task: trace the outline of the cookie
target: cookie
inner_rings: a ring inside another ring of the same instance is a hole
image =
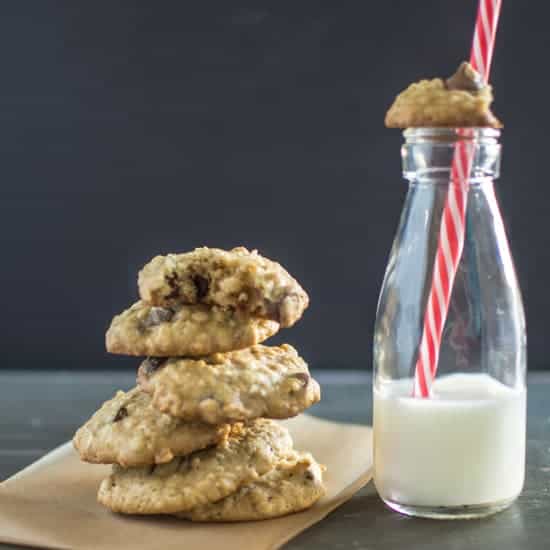
[[[261,477],[256,481],[241,488],[236,492],[218,501],[194,508],[177,516],[201,522],[224,522],[260,520],[272,518],[298,512],[310,507],[325,494],[322,476],[323,467],[319,465],[309,453],[295,453],[287,457],[271,471]]]
[[[185,457],[179,457],[166,464],[136,468],[124,468],[114,465],[112,474],[101,483],[98,494],[98,501],[114,511],[129,514],[171,514],[185,512],[220,500],[237,491],[243,486],[251,483],[274,468],[292,449],[292,440],[288,430],[272,421],[261,419],[246,425],[236,424],[230,435],[217,446],[194,453]]]
[[[73,439],[73,443],[82,460],[94,463],[117,463],[125,467],[168,462],[176,456],[185,455],[217,443],[229,433],[230,426],[226,425],[215,426],[196,423],[186,423],[179,419],[168,416],[152,406],[150,396],[136,388],[126,392],[120,391],[110,400],[104,403],[100,409],[77,431]]]
[[[486,127],[501,128],[502,124],[489,109],[493,99],[491,86],[484,84],[479,74],[473,69],[469,63],[463,63],[454,75],[445,81],[439,78],[431,80],[423,80],[412,84],[405,90],[399,94],[386,114],[385,123],[387,127],[396,128],[427,127]]]
[[[152,259],[139,273],[138,282],[141,300],[156,306],[169,307],[179,303],[190,304],[201,303],[233,308],[253,316],[271,320],[280,324],[282,328],[292,326],[301,316],[309,302],[309,297],[295,279],[279,264],[243,247],[235,248],[229,251],[213,248],[202,247],[187,253],[158,256]]]
[[[285,344],[279,347],[271,347],[259,345],[238,351],[213,355],[199,359],[181,358],[148,358],[141,365],[138,372],[138,383],[143,390],[151,394],[153,404],[165,413],[192,421],[198,421],[213,424],[248,420],[260,417],[275,418],[293,417],[320,400],[320,389],[318,383],[310,376],[307,365],[292,346]]]
[[[106,347],[108,352],[130,355],[176,356],[199,356],[245,348],[263,341],[278,331],[279,326],[275,321],[253,318],[245,313],[226,308],[201,304],[191,305],[175,305],[170,308],[155,307],[140,301],[113,319],[106,335]]]

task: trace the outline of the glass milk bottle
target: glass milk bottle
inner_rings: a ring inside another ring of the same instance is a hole
[[[474,129],[466,130],[420,128],[406,130],[402,153],[404,177],[409,181],[409,189],[388,264],[378,305],[374,341],[374,480],[380,497],[392,508],[405,514],[438,518],[467,518],[484,516],[505,508],[520,494],[524,482],[526,423],[526,338],[523,305],[510,252],[494,189],[494,181],[499,175],[500,156],[499,131],[492,129]],[[451,295],[447,318],[442,332],[438,366],[430,398],[412,397],[414,375],[423,329],[424,315],[430,288],[442,214],[450,182],[452,161],[457,142],[464,139],[474,153],[468,186],[464,246]]]

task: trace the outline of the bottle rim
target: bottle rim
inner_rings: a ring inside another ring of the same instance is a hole
[[[471,168],[467,181],[474,183],[498,178],[500,171],[500,158],[501,146],[498,140],[500,133],[499,129],[487,128],[424,128],[409,128],[403,132],[406,140],[401,149],[403,176],[410,181],[419,181],[438,180],[442,178],[448,182],[453,175],[452,168],[456,153],[458,144],[463,143],[471,150]]]
[[[466,140],[471,141],[494,142],[500,137],[501,131],[498,129],[487,127],[452,128],[446,127],[416,127],[414,128],[408,128],[403,131],[403,135],[407,143],[415,143],[420,142],[451,143]]]

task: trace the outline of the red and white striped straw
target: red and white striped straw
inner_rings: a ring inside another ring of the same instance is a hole
[[[424,320],[422,336],[416,365],[413,394],[416,397],[426,398],[430,396],[437,368],[442,334],[447,314],[454,281],[463,249],[465,234],[465,218],[468,194],[467,182],[471,167],[473,152],[471,145],[462,140],[457,143],[451,169],[451,179],[441,222],[439,239],[434,264],[431,289],[428,298]],[[470,62],[474,69],[480,73],[486,83],[488,79],[493,54],[496,32],[501,5],[501,0],[480,0],[470,58]]]

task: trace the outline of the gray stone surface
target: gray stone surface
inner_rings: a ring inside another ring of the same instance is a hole
[[[455,550],[467,548],[490,550],[550,549],[550,374],[537,374],[529,377],[528,418],[528,462],[526,486],[522,495],[510,509],[488,519],[468,521],[439,521],[408,518],[387,510],[377,496],[371,483],[327,518],[289,543],[286,548],[297,550],[310,549],[358,549],[379,550],[400,549]],[[135,376],[129,372],[70,373],[64,372],[17,373],[8,371],[0,373],[0,479],[4,479],[72,436],[75,429],[106,399],[118,388],[130,388]],[[367,423],[371,422],[371,379],[365,374],[354,372],[324,372],[316,373],[323,386],[323,401],[310,410],[313,414],[335,420]],[[17,548],[0,544],[0,549]]]

